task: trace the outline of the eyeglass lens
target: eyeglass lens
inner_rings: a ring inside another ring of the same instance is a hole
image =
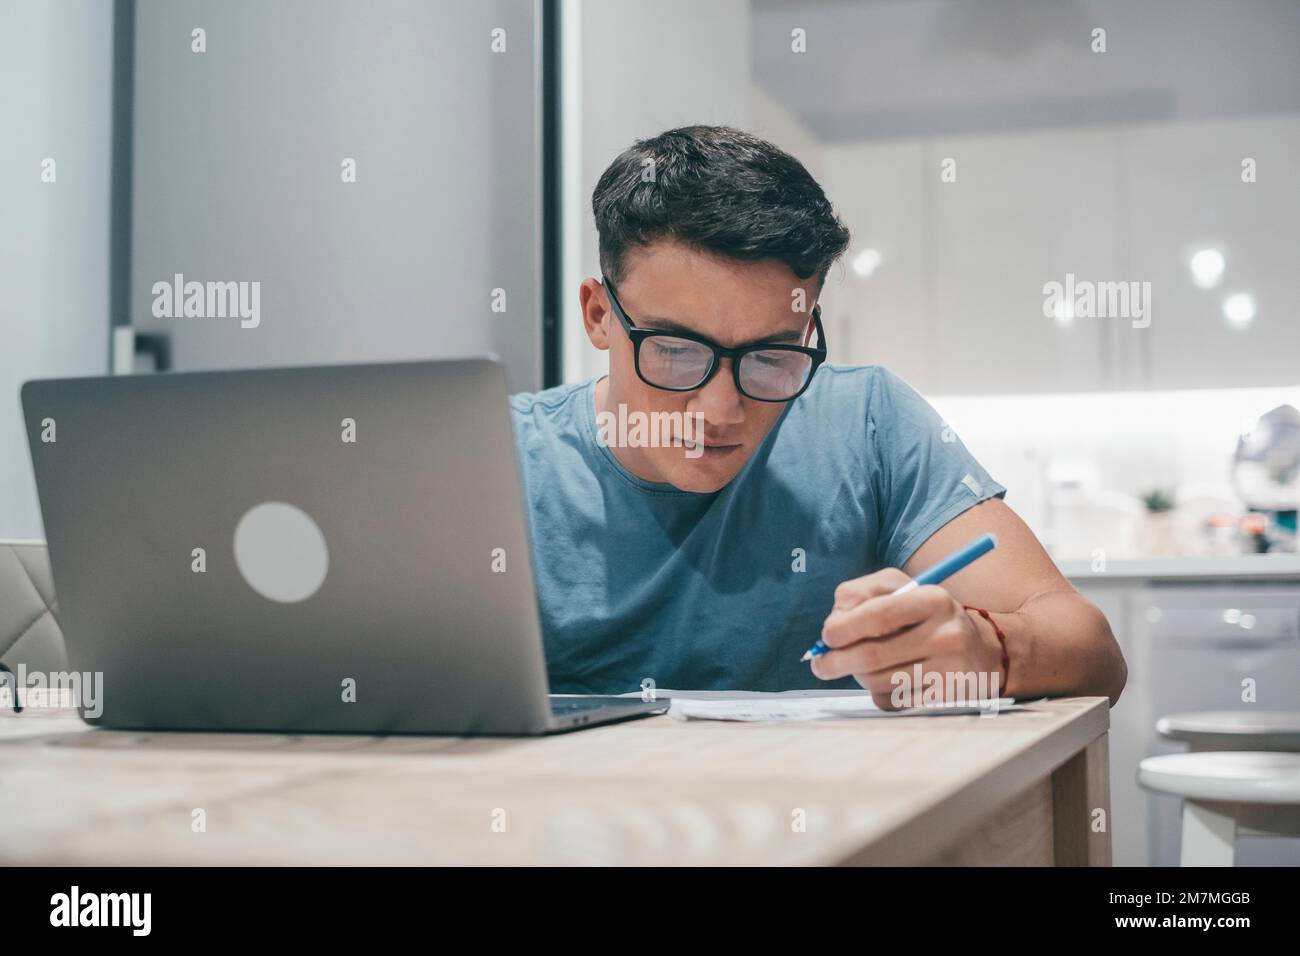
[[[714,358],[712,350],[702,343],[672,336],[652,336],[642,342],[640,352],[640,372],[649,384],[668,389],[689,390],[700,385],[708,373]],[[745,353],[740,360],[739,374],[742,391],[754,399],[781,400],[797,394],[807,381],[813,359],[805,353],[779,349],[765,349]]]

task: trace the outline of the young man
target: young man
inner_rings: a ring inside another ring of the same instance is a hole
[[[986,675],[1001,696],[1098,695],[1117,700],[1127,678],[1124,661],[1104,616],[1063,578],[1030,530],[1001,499],[1005,494],[915,391],[883,368],[820,365],[825,345],[817,302],[829,269],[850,242],[823,191],[798,161],[770,144],[734,129],[695,126],[639,141],[604,171],[593,196],[603,278],[583,281],[580,298],[588,338],[609,356],[609,375],[511,399],[530,516],[548,670],[555,693],[623,693],[644,688],[761,690],[866,687],[881,706],[898,706],[959,684],[916,675]],[[997,535],[997,548],[942,584],[890,595],[914,575],[987,531]],[[607,427],[656,415],[674,428],[675,443],[646,441],[646,429]],[[820,637],[833,649],[807,664],[800,656]]]

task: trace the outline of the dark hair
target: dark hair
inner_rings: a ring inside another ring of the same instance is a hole
[[[830,267],[847,249],[850,236],[822,189],[799,161],[769,142],[730,127],[696,125],[670,130],[635,143],[612,162],[595,185],[592,202],[599,239],[600,266],[616,285],[621,279],[625,255],[630,249],[668,238],[742,262],[774,258],[787,264],[801,280],[814,275],[823,284]],[[643,171],[653,160],[653,181],[643,180]]]

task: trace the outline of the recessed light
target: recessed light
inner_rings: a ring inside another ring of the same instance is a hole
[[[852,268],[857,275],[864,277],[871,277],[882,262],[882,254],[876,249],[864,249],[852,260]]]
[[[1053,317],[1060,328],[1068,328],[1073,326],[1076,317],[1073,301],[1058,297],[1056,302],[1053,303],[1052,310]]]
[[[1247,328],[1252,322],[1256,316],[1256,305],[1252,296],[1247,293],[1236,293],[1224,299],[1222,305],[1222,313],[1229,326],[1239,331]]]
[[[1225,260],[1223,255],[1220,251],[1210,248],[1205,248],[1194,253],[1189,260],[1189,264],[1194,283],[1200,288],[1207,289],[1218,285],[1222,278],[1225,267]]]

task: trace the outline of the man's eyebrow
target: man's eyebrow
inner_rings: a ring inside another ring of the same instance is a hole
[[[648,316],[637,322],[643,327],[650,329],[672,332],[680,332],[698,335],[695,330],[683,324],[668,318],[656,316]],[[804,329],[788,329],[774,335],[747,343],[742,343],[739,347],[756,344],[794,344],[802,342]]]

